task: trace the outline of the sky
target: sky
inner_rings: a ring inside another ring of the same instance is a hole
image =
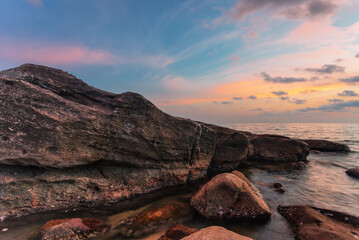
[[[173,115],[213,123],[266,122],[359,122],[359,0],[165,0],[145,1],[139,0],[0,0],[0,71],[26,63],[40,64],[62,69],[100,89],[116,93],[131,91],[143,95],[162,110]]]

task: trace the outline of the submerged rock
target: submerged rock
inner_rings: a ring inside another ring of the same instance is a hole
[[[265,202],[255,194],[245,181],[233,174],[229,173],[224,173],[214,177],[199,190],[191,199],[191,206],[197,210],[203,217],[214,219],[227,219],[231,220],[240,219],[268,219],[271,215],[269,208]]]
[[[45,224],[42,229],[42,240],[50,240],[71,239],[85,239],[97,235],[107,229],[109,227],[105,223],[100,220],[96,219],[82,218],[75,218],[71,219],[62,219],[50,221]]]
[[[350,148],[345,144],[335,142],[324,140],[317,140],[309,139],[305,139],[303,140],[299,140],[308,144],[311,150],[314,150],[324,152],[350,152]]]
[[[303,170],[307,167],[306,163],[302,161],[299,161],[293,164],[293,168],[299,170]]]
[[[213,174],[234,170],[239,166],[245,163],[248,157],[252,155],[253,151],[252,146],[249,142],[247,135],[241,132],[231,129],[223,127],[207,124],[207,126],[216,131],[217,134],[215,151],[211,162],[209,166],[208,172]]]
[[[278,183],[273,183],[272,186],[275,190],[277,192],[282,193],[286,192],[286,190],[282,185],[281,183],[277,182]]]
[[[321,240],[325,239],[338,240],[355,240],[359,239],[359,218],[338,212],[306,206],[297,205],[299,206],[278,206],[278,210],[289,222],[296,236],[296,239],[307,240]]]
[[[168,229],[165,235],[161,236],[158,240],[179,240],[193,233],[198,231],[197,229],[188,227],[183,225],[177,224]]]
[[[0,201],[0,219],[45,211],[75,207],[108,206],[131,197],[165,187],[179,185],[205,176],[215,148],[216,132],[204,125],[187,119],[173,117],[164,113],[139,94],[131,93],[115,94],[102,91],[88,85],[79,79],[63,71],[49,67],[26,64],[16,68],[0,72],[0,186],[1,190]]]
[[[352,177],[359,179],[359,167],[355,167],[357,168],[353,168],[346,171],[347,174]]]
[[[251,135],[250,142],[253,146],[254,150],[254,154],[247,160],[253,162],[257,162],[264,163],[262,162],[279,163],[288,162],[307,161],[307,157],[309,153],[309,146],[305,143],[297,140],[282,136],[276,135]]]
[[[253,240],[253,239],[236,233],[228,230],[222,227],[216,226],[212,226],[210,227],[204,228],[184,238],[181,239],[184,240],[232,240]]]
[[[159,227],[164,224],[173,224],[185,220],[192,218],[192,212],[189,205],[183,203],[177,202],[173,202],[148,209],[141,212],[137,214],[131,216],[123,220],[115,226],[113,232],[116,236],[127,237],[138,237],[147,234],[151,232]]]

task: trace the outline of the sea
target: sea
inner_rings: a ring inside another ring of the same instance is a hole
[[[307,168],[303,170],[284,170],[270,171],[263,169],[254,169],[246,170],[245,173],[252,183],[257,186],[272,212],[271,220],[263,223],[243,222],[205,221],[201,218],[197,218],[186,223],[190,227],[201,228],[212,225],[220,225],[230,230],[257,240],[294,240],[294,236],[286,220],[276,210],[278,205],[292,205],[296,204],[307,205],[343,212],[359,217],[359,180],[348,176],[345,172],[348,169],[359,166],[359,124],[347,123],[234,123],[222,125],[231,128],[261,134],[276,134],[301,139],[322,139],[346,144],[351,148],[351,153],[335,153],[313,152],[309,153]],[[29,218],[11,224],[5,232],[0,232],[0,240],[24,240],[35,234],[50,217],[45,215],[43,217]],[[137,209],[123,209],[117,212],[103,212],[99,209],[88,210],[86,215],[103,219],[107,223],[118,221],[145,208],[152,203],[147,200],[142,203],[138,203]],[[164,196],[153,201],[167,202],[168,198],[188,199],[193,193],[178,191],[176,196]],[[282,194],[274,191],[268,185],[268,183],[280,182],[287,191]],[[147,240],[157,240],[167,229],[163,228],[152,234],[140,239]]]

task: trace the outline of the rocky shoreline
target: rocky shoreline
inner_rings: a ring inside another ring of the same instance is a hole
[[[0,222],[32,214],[74,208],[96,208],[116,206],[125,200],[166,188],[186,185],[209,176],[214,177],[195,194],[190,203],[192,207],[185,207],[178,203],[171,205],[161,206],[140,214],[140,219],[147,219],[147,222],[140,221],[138,216],[133,216],[115,226],[107,226],[103,223],[97,223],[96,228],[92,231],[88,220],[79,218],[55,225],[56,229],[43,231],[42,239],[58,239],[64,236],[72,236],[72,239],[85,239],[96,234],[104,234],[109,231],[117,236],[136,237],[169,222],[176,224],[190,215],[178,210],[188,208],[189,213],[194,208],[203,218],[232,220],[247,219],[270,219],[271,213],[267,205],[242,173],[233,170],[243,166],[260,167],[267,165],[275,166],[286,164],[299,169],[304,167],[310,150],[345,153],[351,150],[346,145],[323,140],[299,140],[277,135],[255,134],[171,116],[161,111],[141,95],[133,93],[114,94],[102,91],[88,85],[72,75],[60,70],[32,64],[26,64],[19,67],[0,72],[0,131],[2,135],[0,141]],[[185,239],[211,239],[207,236],[216,233],[224,235],[223,239],[250,239],[243,236],[232,237],[235,233],[214,227],[186,235]]]

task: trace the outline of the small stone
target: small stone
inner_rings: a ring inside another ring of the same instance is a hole
[[[4,228],[3,227],[2,232],[4,232],[8,231],[8,228]]]

